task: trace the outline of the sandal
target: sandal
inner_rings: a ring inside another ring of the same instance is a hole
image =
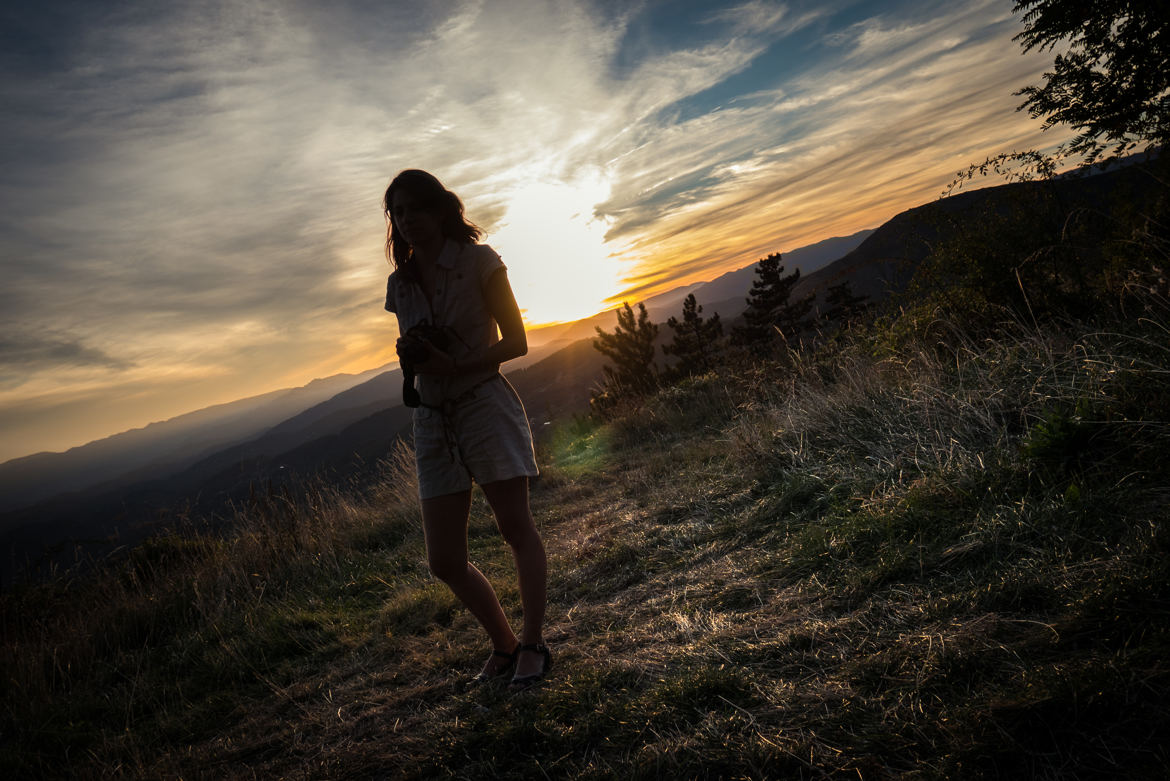
[[[493,649],[491,656],[505,658],[509,662],[493,674],[487,674],[482,671],[472,678],[472,683],[479,684],[487,683],[503,679],[509,675],[514,668],[520,652],[524,646],[518,644],[516,648],[511,652],[504,651]]]
[[[520,652],[527,651],[541,654],[543,658],[542,670],[538,673],[522,676],[513,676],[509,686],[510,691],[519,691],[529,688],[543,679],[551,671],[552,661],[551,652],[543,642],[528,644],[521,644],[516,651],[517,660]]]

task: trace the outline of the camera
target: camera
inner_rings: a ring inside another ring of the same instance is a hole
[[[403,374],[403,397],[404,405],[411,408],[420,406],[421,398],[414,387],[415,373],[414,365],[425,362],[429,358],[432,345],[439,350],[447,350],[450,340],[446,329],[423,321],[410,328],[404,335],[417,341],[404,341],[398,349],[398,353]]]

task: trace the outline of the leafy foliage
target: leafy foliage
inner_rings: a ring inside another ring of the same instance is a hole
[[[1067,46],[1067,51],[1056,56],[1052,72],[1045,73],[1043,85],[1030,85],[1016,93],[1027,97],[1020,109],[1027,108],[1033,117],[1045,117],[1045,128],[1064,123],[1081,132],[1070,144],[1070,150],[1093,160],[1111,146],[1120,154],[1141,141],[1163,144],[1170,138],[1170,11],[1165,3],[1127,0],[1017,0],[1013,11],[1023,13],[1024,31],[1016,36],[1026,51],[1037,49],[1041,51]]]
[[[702,317],[703,308],[692,293],[684,301],[681,321],[672,316],[667,320],[667,325],[674,333],[672,342],[663,346],[664,355],[678,358],[674,373],[680,377],[710,371],[713,367],[719,342],[723,335],[723,327],[718,313],[707,319]]]
[[[1065,124],[1080,133],[1050,154],[1033,149],[997,154],[958,173],[943,195],[949,195],[976,178],[994,174],[1009,182],[1053,178],[1060,167],[1078,159],[1087,166],[1097,163],[1101,166],[1144,143],[1153,148],[1165,145],[1170,138],[1170,16],[1165,3],[1147,3],[1118,0],[1017,0],[1013,11],[1023,15],[1024,30],[1015,37],[1026,51],[1067,49],[1054,57],[1053,70],[1045,73],[1043,84],[1026,86],[1016,93],[1027,98],[1017,109],[1028,110],[1033,117],[1044,117],[1044,128]]]
[[[1065,405],[1049,410],[1031,428],[1021,444],[1022,455],[1052,474],[1061,475],[1077,471],[1081,464],[1096,455],[1093,451],[1094,439],[1100,435],[1103,427],[1094,424],[1092,407],[1088,400],[1081,398],[1072,406]]]
[[[976,327],[992,326],[1006,316],[1031,320],[1057,318],[1092,319],[1122,301],[1136,277],[1155,282],[1162,277],[1170,256],[1170,190],[1162,183],[1169,168],[1166,161],[1155,160],[1088,177],[1054,177],[1042,181],[1014,183],[995,198],[982,198],[980,193],[965,194],[966,204],[938,212],[938,240],[931,243],[930,254],[917,268],[902,302],[904,307],[943,306],[948,321]]]

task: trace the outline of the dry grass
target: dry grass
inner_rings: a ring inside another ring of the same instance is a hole
[[[360,500],[323,490],[298,501],[273,496],[242,512],[233,536],[165,537],[90,576],[4,594],[4,765],[22,777],[398,778],[402,777],[745,778],[1153,777],[1164,769],[1170,580],[1166,559],[1168,411],[1156,408],[1168,358],[1156,326],[1123,333],[1016,331],[992,342],[877,349],[869,342],[689,380],[617,413],[608,422],[566,421],[541,449],[544,474],[532,494],[551,560],[548,638],[557,657],[551,680],[524,696],[463,686],[487,650],[476,624],[424,570],[408,452],[398,450],[379,487]],[[480,498],[471,523],[472,557],[498,585],[506,610],[519,613],[510,559]]]

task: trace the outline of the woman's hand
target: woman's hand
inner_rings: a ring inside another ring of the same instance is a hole
[[[396,349],[401,363],[404,352],[417,352],[418,347],[424,347],[427,351],[427,359],[422,362],[411,362],[416,374],[441,375],[450,375],[455,374],[457,369],[455,360],[447,353],[428,341],[411,336],[400,336],[396,343]]]

